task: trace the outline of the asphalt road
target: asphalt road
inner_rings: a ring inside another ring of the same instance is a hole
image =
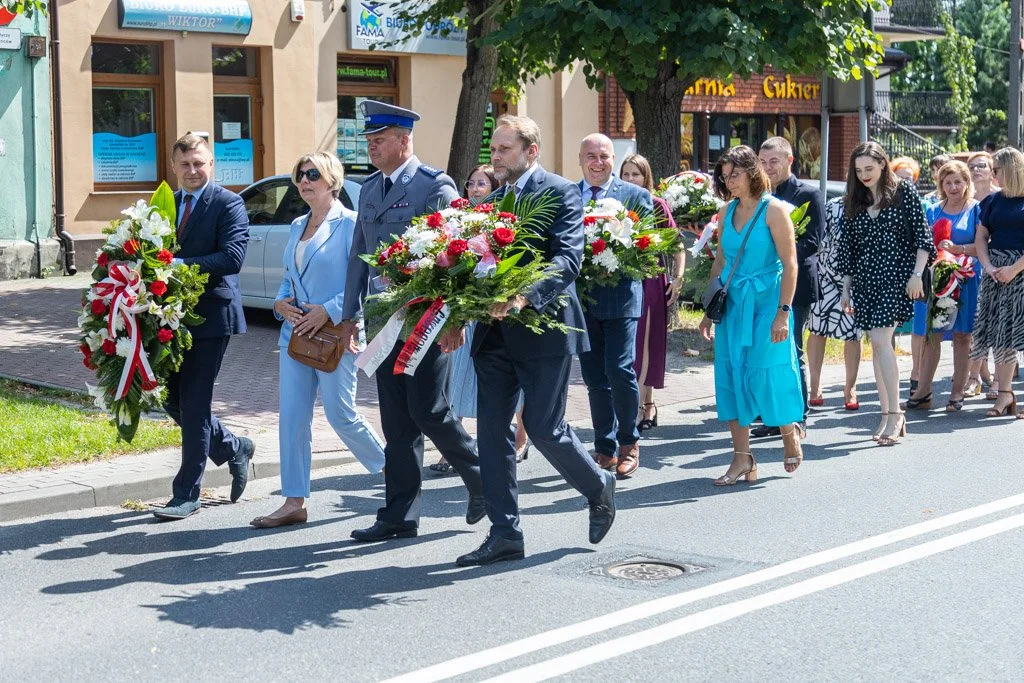
[[[585,504],[535,451],[520,471],[527,559],[485,568],[455,568],[453,559],[483,541],[486,522],[468,528],[462,519],[466,494],[454,478],[428,479],[419,538],[362,546],[349,541],[349,531],[369,523],[383,496],[382,481],[353,465],[319,473],[307,526],[256,532],[246,522],[278,505],[273,482],[255,482],[240,504],[213,506],[180,523],[156,523],[148,514],[109,508],[0,526],[0,674],[4,680],[155,680],[210,679],[375,681],[404,676],[408,680],[820,681],[1024,680],[1020,595],[1024,594],[1024,481],[1019,468],[1024,421],[979,419],[987,403],[974,399],[961,414],[932,413],[912,420],[908,439],[894,448],[875,448],[868,438],[878,416],[873,394],[864,391],[859,415],[829,409],[814,415],[804,465],[792,477],[783,471],[781,442],[754,443],[762,471],[758,484],[715,489],[710,483],[728,464],[729,438],[708,407],[690,403],[662,413],[663,425],[645,439],[639,476],[619,486],[617,523],[600,546],[588,545]],[[603,566],[637,558],[688,565],[695,570],[657,583],[608,577]]]

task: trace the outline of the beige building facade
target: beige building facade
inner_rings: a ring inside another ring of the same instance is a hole
[[[215,179],[236,191],[263,177],[290,171],[298,155],[314,150],[336,151],[351,173],[370,172],[364,145],[356,132],[362,125],[358,104],[364,98],[384,99],[422,114],[414,135],[417,155],[427,164],[446,166],[465,58],[458,38],[435,36],[432,45],[416,45],[417,35],[398,48],[367,50],[368,44],[400,36],[400,27],[375,2],[309,0],[58,0],[61,26],[59,65],[62,93],[64,191],[67,229],[77,239],[94,238],[126,205],[147,197],[162,179],[174,184],[168,151],[176,138],[187,131],[207,133],[215,148]],[[545,138],[541,161],[548,169],[578,178],[578,140],[598,128],[598,98],[579,71],[567,71],[526,87],[524,98],[514,105],[493,97],[492,116],[508,111],[531,116],[540,124]]]

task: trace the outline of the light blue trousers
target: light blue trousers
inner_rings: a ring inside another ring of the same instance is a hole
[[[331,373],[321,372],[288,357],[286,346],[280,348],[280,411],[279,432],[282,496],[308,498],[310,494],[310,481],[313,409],[319,388],[327,420],[342,441],[366,469],[372,473],[380,472],[384,465],[383,443],[374,430],[356,410],[355,401],[357,379],[354,354],[345,353],[335,371]]]

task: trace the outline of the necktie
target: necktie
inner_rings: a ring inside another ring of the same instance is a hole
[[[181,239],[188,220],[189,220],[192,210],[192,202],[193,198],[191,194],[186,194],[184,198],[184,207],[178,227],[176,236],[179,243]]]
[[[390,177],[389,177],[384,180],[384,196],[386,197],[392,188],[394,183]]]
[[[598,199],[598,194],[601,192],[602,188],[598,186],[591,186],[590,191],[592,195],[592,200],[595,201]]]

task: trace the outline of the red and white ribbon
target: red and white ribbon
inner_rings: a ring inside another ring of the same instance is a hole
[[[974,277],[975,273],[973,265],[973,259],[962,255],[958,255],[953,257],[952,261],[958,266],[944,286],[935,290],[935,297],[940,298],[951,296],[959,288],[962,282]]]
[[[432,301],[401,349],[393,370],[394,374],[413,375],[418,366],[450,316],[450,309],[440,297]],[[412,306],[430,300],[424,297],[417,297],[407,303],[392,315],[384,327],[368,344],[366,348],[356,360],[356,367],[363,370],[367,376],[372,376],[391,353],[400,336],[408,310]]]
[[[122,263],[112,263],[108,269],[108,277],[92,286],[94,293],[109,304],[107,326],[110,339],[116,339],[115,324],[118,314],[123,319],[130,340],[131,350],[126,360],[115,395],[116,399],[124,398],[129,391],[135,371],[139,370],[142,374],[144,388],[157,385],[157,379],[149,364],[147,355],[143,347],[139,326],[135,314],[147,310],[147,306],[137,306],[136,303],[143,284],[139,272]]]

